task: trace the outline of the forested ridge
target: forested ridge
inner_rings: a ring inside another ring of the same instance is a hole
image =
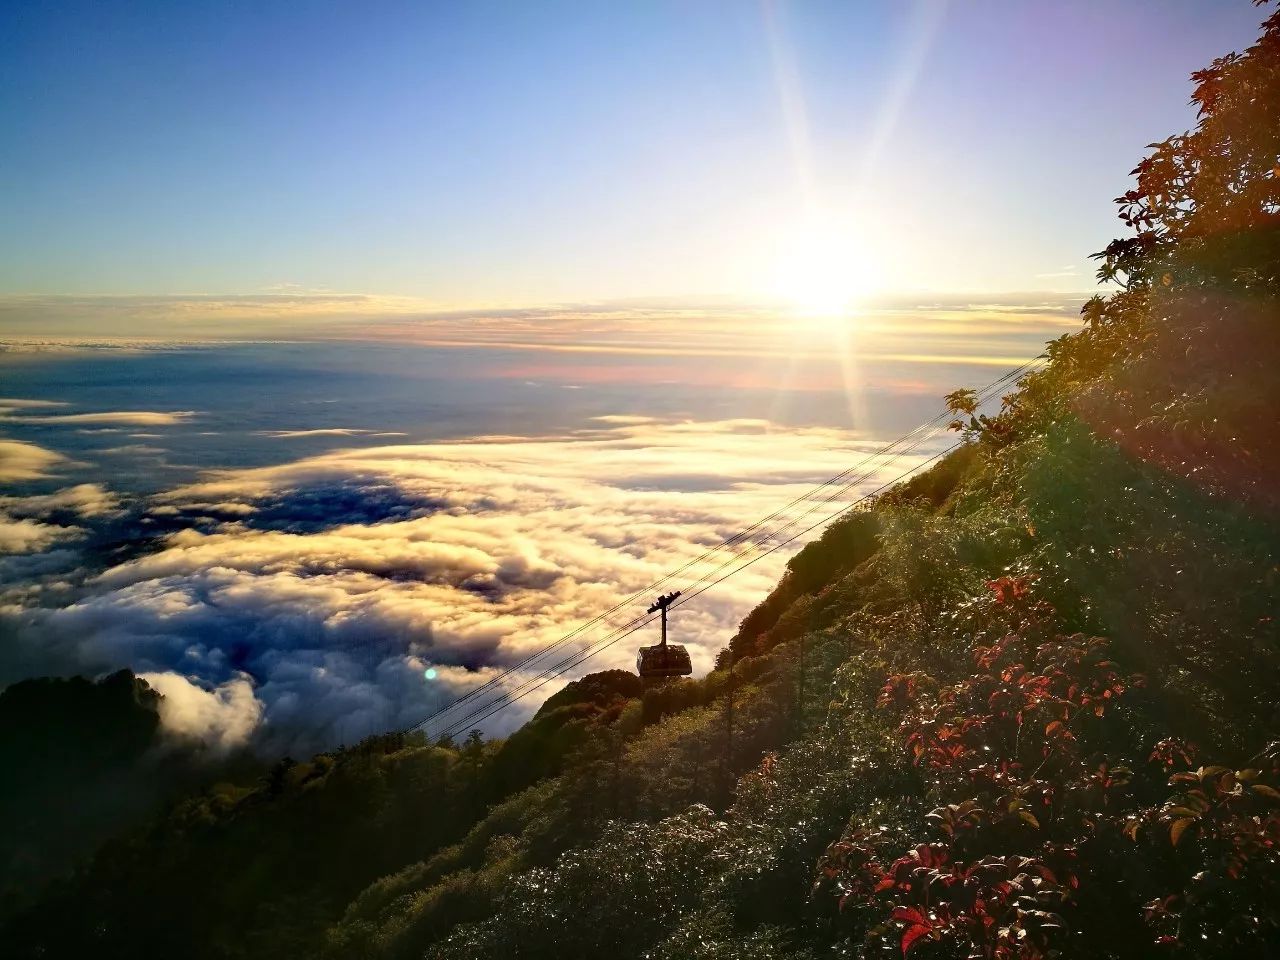
[[[642,692],[637,677],[616,670],[583,678],[551,698],[525,727],[504,741],[435,742],[399,733],[223,782],[169,803],[143,825],[117,835],[81,868],[10,911],[0,932],[6,957],[31,957],[676,958],[1194,958],[1280,955],[1280,380],[1280,15],[1269,17],[1257,45],[1194,74],[1197,129],[1153,145],[1118,202],[1126,233],[1097,256],[1111,292],[1084,305],[1081,330],[1049,344],[1047,366],[1024,377],[996,411],[978,411],[968,390],[947,397],[965,444],[938,464],[834,524],[792,559],[780,584],[746,619],[708,676]]]

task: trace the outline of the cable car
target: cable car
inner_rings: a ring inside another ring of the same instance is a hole
[[[690,675],[692,671],[691,658],[684,646],[667,644],[667,610],[681,594],[676,592],[659,597],[648,609],[648,613],[661,612],[661,639],[659,644],[639,648],[637,660],[637,672],[642,679],[662,679]]]

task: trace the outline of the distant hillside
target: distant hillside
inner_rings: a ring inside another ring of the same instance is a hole
[[[931,469],[835,524],[792,559],[780,584],[743,622],[708,676],[642,692],[636,679],[618,670],[583,678],[549,699],[528,725],[503,742],[438,743],[391,734],[189,797],[120,839],[0,930],[11,957],[372,958],[643,958],[655,960],[901,956],[924,958],[1191,958],[1280,956],[1280,430],[1280,16],[1270,17],[1258,45],[1195,75],[1200,126],[1155,146],[1118,204],[1130,233],[1099,255],[1101,276],[1118,286],[1085,305],[1081,331],[1052,342],[1047,367],[1023,378],[994,414],[981,415],[966,390],[948,397],[964,446]]]
[[[197,750],[161,736],[159,706],[162,697],[145,682],[128,671],[120,671],[94,682],[82,678],[25,680],[0,691],[0,770],[4,771],[4,789],[0,791],[0,918],[29,902],[46,882],[70,872],[80,860],[114,833],[156,813],[165,801],[202,784],[208,772],[207,760]],[[244,756],[219,757],[222,775],[242,774],[256,767],[256,762]]]
[[[0,768],[5,771],[5,789],[0,792],[0,877],[4,878],[6,909],[28,888],[71,866],[75,857],[96,841],[101,842],[144,802],[147,791],[138,765],[155,742],[159,721],[154,691],[124,671],[95,684],[85,680],[30,680],[15,684],[0,692]],[[83,811],[85,794],[102,795],[104,800],[89,817]]]

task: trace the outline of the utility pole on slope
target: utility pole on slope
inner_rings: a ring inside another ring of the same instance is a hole
[[[796,730],[798,734],[803,733],[804,721],[805,656],[805,647],[806,632],[801,633],[799,638],[797,692],[796,701]]]
[[[726,717],[726,746],[724,763],[726,778],[726,807],[733,792],[734,769],[734,698],[735,672],[731,662],[728,669],[728,676],[725,713]]]

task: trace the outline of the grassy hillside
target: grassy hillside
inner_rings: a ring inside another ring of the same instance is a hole
[[[1,932],[12,956],[575,958],[1055,957],[1214,957],[1280,954],[1280,634],[1280,430],[1280,19],[1271,18],[1257,47],[1197,74],[1198,130],[1156,145],[1119,204],[1132,233],[1100,254],[1101,274],[1120,286],[1084,307],[1082,330],[1052,343],[1048,367],[1023,379],[994,415],[978,416],[963,390],[949,398],[966,445],[930,470],[834,525],[791,560],[780,584],[745,620],[710,675],[642,693],[628,674],[599,674],[565,689],[507,742],[440,744],[394,735],[276,769],[256,784],[220,787],[179,804],[144,830],[116,842]]]

